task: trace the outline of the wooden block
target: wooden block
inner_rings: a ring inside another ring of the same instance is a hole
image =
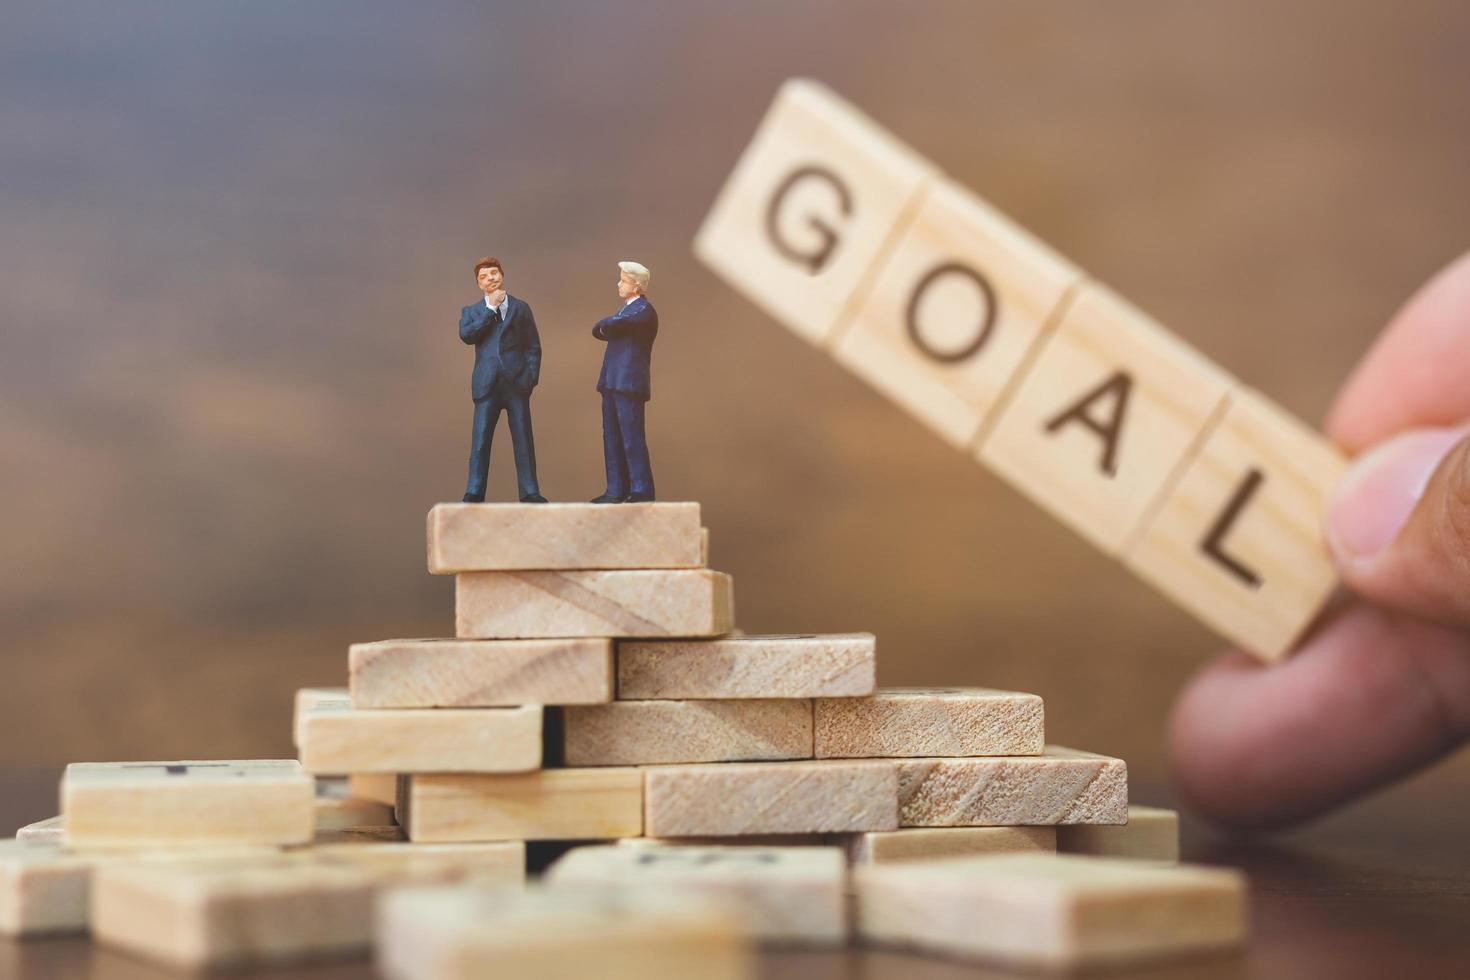
[[[710,533],[708,528],[701,528],[700,557],[700,566],[707,566],[709,562],[709,553]]]
[[[864,761],[830,761],[747,763],[653,767],[645,770],[645,830],[648,835],[670,837],[887,830],[897,827],[897,774],[891,763]]]
[[[1040,754],[1044,747],[1043,702],[1037,695],[977,688],[925,689],[884,689],[869,698],[817,698],[814,711],[815,738],[814,753],[817,758],[956,756],[1003,756]]]
[[[794,759],[809,759],[812,755],[812,701],[767,699],[733,701],[679,700],[619,701],[612,704],[565,708],[564,714],[566,766],[594,766]]]
[[[396,805],[398,775],[391,773],[360,773],[358,774],[349,774],[347,778],[350,795],[356,797],[384,803],[390,806]]]
[[[345,688],[303,688],[297,690],[295,695],[293,719],[293,745],[300,746],[300,735],[301,719],[308,709],[320,702],[340,700],[349,697],[349,690]]]
[[[842,944],[846,938],[846,862],[839,847],[782,847],[681,846],[637,850],[610,845],[575,848],[550,867],[545,880],[554,884],[616,885],[622,884],[655,888],[676,893],[706,893],[724,896],[744,912],[746,932],[763,942],[826,945]]]
[[[1044,825],[1085,823],[1122,824],[1127,819],[1127,767],[1122,760],[1049,745],[1042,756],[1025,756],[900,760],[893,762],[898,775],[899,825],[905,827]]]
[[[859,930],[865,939],[1026,968],[1067,969],[1110,966],[1239,946],[1247,934],[1245,877],[1232,870],[1186,866],[1168,868],[1073,855],[1009,855],[879,865],[855,869]]]
[[[251,760],[243,761],[191,761],[144,763],[73,763],[67,766],[62,783],[62,801],[67,846],[118,846],[224,844],[288,844],[309,842],[314,830],[314,783],[296,760]]]
[[[861,306],[849,326],[840,327],[834,356],[957,448],[969,448],[1041,337],[1053,326],[1067,296],[1083,273],[964,188],[943,179],[932,186],[915,220],[908,224],[878,273],[860,292]]]
[[[465,640],[452,639],[396,640],[351,645],[349,652],[351,699],[355,708],[455,708],[606,703],[614,698],[612,640],[587,638],[581,639]]]
[[[309,772],[520,772],[540,768],[542,709],[538,704],[514,708],[355,710],[349,701],[321,701],[302,716],[301,764]]]
[[[847,835],[845,843],[849,862],[855,866],[915,860],[1033,852],[1056,853],[1059,831],[1051,826],[991,827],[932,827],[870,832]]]
[[[702,846],[754,847],[759,848],[833,846],[833,835],[819,833],[765,834],[738,836],[701,836],[672,838],[656,837],[635,837],[618,839],[614,845],[633,849],[646,848]]]
[[[615,506],[580,503],[522,504],[517,503],[487,504],[440,503],[430,510],[427,523],[428,567],[433,575],[472,571],[696,568],[702,566],[700,504],[692,502],[649,502]]]
[[[482,884],[519,885],[525,883],[526,849],[524,841],[497,841],[492,842],[442,843],[388,843],[358,844],[350,843],[316,844],[301,851],[319,863],[353,867],[391,884],[437,880],[462,880]]]
[[[85,930],[87,923],[87,901],[94,858],[65,853],[58,843],[29,840],[0,840],[0,936],[27,936]]]
[[[319,828],[314,835],[312,846],[339,845],[384,844],[402,842],[407,839],[404,830],[395,823],[376,825],[364,825],[341,828]]]
[[[456,634],[460,637],[505,638],[540,637],[576,637],[713,636],[728,632],[732,625],[733,607],[731,580],[724,573],[702,570],[475,572],[456,576]]]
[[[1137,533],[1198,441],[1217,422],[1233,380],[1144,314],[1098,284],[1083,285],[982,444],[978,457],[1030,498],[1112,555],[1119,555]]]
[[[1244,391],[1236,394],[1220,425],[1207,440],[1126,559],[1129,568],[1232,641],[1268,661],[1283,658],[1335,587],[1336,575],[1323,542],[1322,530],[1329,497],[1348,465],[1340,453],[1326,441],[1259,396]]]
[[[1146,806],[1130,805],[1128,809],[1128,824],[1121,826],[1076,825],[1057,828],[1057,851],[1171,863],[1179,861],[1179,820],[1177,811]]]
[[[752,980],[757,975],[752,951],[742,929],[739,912],[707,895],[667,894],[648,889],[531,886],[524,889],[450,888],[397,890],[381,899],[376,913],[376,967],[386,980],[480,980],[487,977],[539,978],[593,976],[600,980],[656,980],[697,977],[701,980]]]
[[[64,835],[64,819],[60,814],[25,826],[18,829],[15,835],[15,840],[31,843],[62,843]]]
[[[936,171],[932,166],[827,88],[810,80],[793,79],[783,84],[752,141],[740,159],[696,237],[693,250],[704,263],[792,331],[814,343],[824,343],[837,326],[854,295],[917,208]]]
[[[319,796],[315,799],[315,831],[338,831],[369,827],[382,827],[394,824],[393,807],[379,801],[353,797]]]
[[[715,699],[849,697],[873,693],[875,682],[875,637],[870,633],[728,637],[712,640],[634,640],[617,644],[618,697],[628,699],[703,698]]]
[[[521,775],[416,775],[405,777],[404,799],[398,817],[412,841],[543,840],[605,839],[641,835],[643,824],[643,771],[633,768],[569,769],[539,770]]]

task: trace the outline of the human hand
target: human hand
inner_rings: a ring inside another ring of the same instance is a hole
[[[1229,654],[1199,672],[1177,700],[1169,729],[1176,784],[1187,801],[1220,823],[1242,828],[1267,828],[1305,819],[1433,761],[1470,739],[1470,259],[1468,253],[1423,287],[1396,316],[1341,391],[1329,418],[1327,433],[1357,459],[1329,507],[1327,540],[1344,582],[1357,595],[1327,617],[1289,660],[1267,668],[1240,651]]]
[[[490,303],[490,305],[498,307],[505,299],[508,293],[502,288],[498,287],[494,287],[484,292]]]

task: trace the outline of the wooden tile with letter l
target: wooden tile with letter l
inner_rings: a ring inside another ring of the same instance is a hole
[[[1044,825],[1083,823],[1122,824],[1127,820],[1127,766],[1123,760],[1049,745],[1041,756],[1024,756],[896,760],[899,801],[899,826],[909,827]]]
[[[1059,970],[1097,968],[1216,952],[1243,944],[1248,926],[1245,877],[1233,870],[1192,866],[1159,867],[1118,860],[1071,855],[1008,855],[878,865],[854,870],[859,932],[866,940],[975,959],[1005,966]]]
[[[613,506],[577,503],[525,504],[478,504],[444,503],[432,507],[427,520],[428,568],[432,574],[501,570],[616,569],[694,568],[702,566],[700,505],[695,502],[648,502]]]
[[[1096,283],[1085,283],[1079,290],[980,448],[979,458],[1022,492],[1109,554],[1117,557],[1136,534],[1201,438],[1217,421],[1234,383],[1226,374],[1125,301]]]
[[[1330,443],[1255,393],[1238,392],[1221,423],[1205,443],[1124,561],[1134,572],[1235,643],[1269,662],[1284,657],[1333,591],[1337,579],[1322,537],[1328,498],[1346,470],[1346,460]]]
[[[846,835],[845,843],[849,862],[854,866],[926,859],[1018,853],[1055,853],[1057,849],[1057,828],[1045,826],[993,826],[989,827],[931,827],[869,832]]]
[[[1041,753],[1044,746],[1044,707],[1038,695],[978,688],[929,689],[882,689],[869,698],[816,698],[814,714],[815,758],[998,756],[1033,755]]]
[[[565,760],[567,767],[801,759],[812,758],[812,701],[806,700],[765,699],[761,700],[675,700],[619,701],[611,704],[565,708],[563,712]]]
[[[1057,848],[1059,852],[1086,854],[1170,863],[1177,863],[1179,858],[1179,820],[1177,811],[1147,806],[1130,805],[1128,809],[1128,823],[1122,826],[1074,825],[1057,828]]]
[[[375,966],[385,980],[481,980],[488,977],[527,978],[595,977],[599,980],[658,980],[697,977],[701,980],[754,980],[757,965],[738,910],[709,895],[670,894],[650,889],[531,885],[523,889],[464,887],[398,889],[382,897],[375,912]]]
[[[618,697],[628,699],[721,699],[851,697],[872,694],[875,684],[875,637],[869,633],[814,635],[734,636],[711,640],[632,640],[617,644]]]
[[[839,326],[834,356],[957,448],[968,449],[1038,341],[1050,329],[1083,273],[980,199],[946,179],[934,184],[915,220],[908,225],[876,277],[859,288],[860,308],[850,324]]]
[[[673,846],[641,849],[609,845],[577,848],[567,853],[548,870],[545,880],[553,884],[617,885],[642,886],[678,893],[694,892],[725,896],[745,913],[747,933],[764,942],[838,946],[846,940],[846,861],[838,847],[811,847]]]
[[[439,774],[402,776],[398,819],[412,841],[460,841],[608,839],[640,835],[643,830],[643,771],[635,768],[546,769],[519,775],[464,775]]]
[[[731,579],[723,573],[701,570],[475,572],[456,575],[456,636],[466,638],[718,636],[732,628],[733,604]]]
[[[73,763],[67,766],[61,788],[66,846],[121,847],[214,844],[295,844],[310,841],[314,827],[314,782],[296,760],[248,760],[117,763]]]
[[[29,936],[86,930],[90,880],[95,860],[87,856],[67,854],[58,843],[20,840],[0,840],[0,936]]]
[[[479,772],[523,772],[539,768],[542,760],[542,709],[538,704],[514,708],[418,709],[355,709],[346,701],[321,701],[303,715],[300,751],[302,767],[316,773]]]
[[[705,264],[792,331],[814,343],[822,344],[836,327],[851,298],[915,210],[936,169],[825,86],[808,80],[794,79],[783,84],[754,137],[718,197],[695,240],[694,251]]]
[[[349,648],[351,700],[355,708],[455,708],[606,703],[614,698],[613,643],[607,638],[571,639],[473,640],[442,639],[396,640],[354,644]]]
[[[650,836],[671,837],[795,833],[815,833],[897,829],[897,773],[891,762],[824,760],[803,762],[737,763],[645,768],[645,832]]]

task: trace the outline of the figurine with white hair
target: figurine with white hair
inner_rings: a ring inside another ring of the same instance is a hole
[[[658,329],[658,315],[646,296],[651,274],[640,262],[624,261],[618,263],[620,273],[616,288],[624,305],[614,314],[595,323],[592,336],[607,343],[597,389],[603,397],[603,433],[607,485],[605,493],[593,499],[592,503],[621,503],[655,500],[655,488],[645,433],[645,407],[650,398],[651,352]]]

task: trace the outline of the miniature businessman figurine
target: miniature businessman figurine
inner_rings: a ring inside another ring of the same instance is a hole
[[[538,488],[529,398],[539,379],[541,348],[535,320],[528,303],[505,292],[503,270],[498,259],[487,256],[477,261],[473,269],[483,298],[462,310],[459,327],[461,341],[476,348],[471,388],[474,405],[472,442],[464,503],[483,503],[486,492],[492,439],[502,410],[507,414],[516,468],[519,496],[523,503],[546,503]]]
[[[594,337],[607,343],[597,388],[603,398],[603,433],[607,490],[592,503],[654,501],[655,487],[645,435],[645,406],[650,397],[651,352],[658,329],[658,316],[645,294],[651,278],[649,270],[638,262],[618,262],[620,273],[617,289],[624,306],[616,313],[597,322],[592,331]]]

